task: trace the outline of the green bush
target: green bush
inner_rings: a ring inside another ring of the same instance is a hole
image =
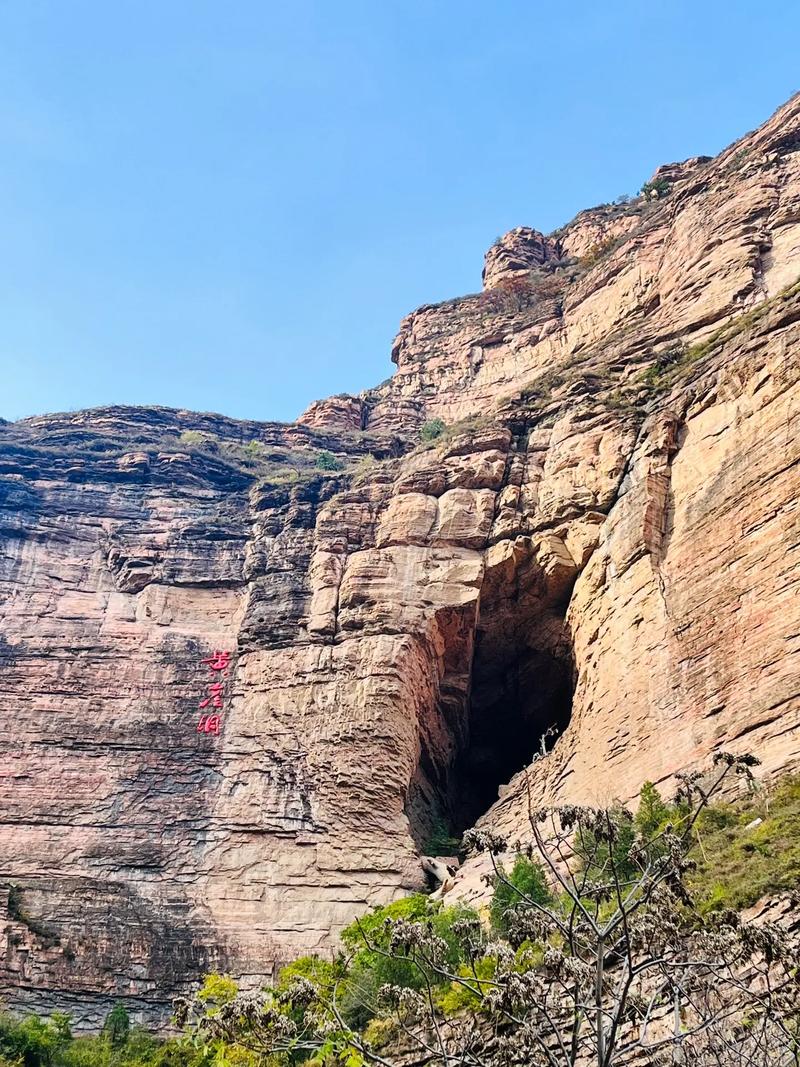
[[[191,447],[199,447],[206,443],[206,435],[198,431],[192,430],[184,430],[179,436],[180,443]]]
[[[652,181],[644,183],[640,191],[646,200],[660,199],[666,196],[670,191],[670,185],[667,179],[663,177]]]
[[[103,1032],[107,1037],[112,1047],[116,1049],[126,1044],[130,1031],[130,1018],[127,1010],[122,1002],[117,1002],[108,1014],[104,1023]]]
[[[515,859],[510,873],[504,873],[507,881],[498,880],[495,887],[489,911],[491,925],[496,934],[504,937],[508,937],[511,914],[516,909],[523,909],[531,906],[526,899],[545,905],[551,901],[551,895],[544,872],[539,864],[518,853]]]
[[[19,1020],[9,1015],[0,1016],[0,1061],[11,1064],[18,1064],[22,1067],[49,1067],[58,1062],[59,1054],[71,1040],[69,1016],[62,1013],[55,1013],[50,1019],[43,1019],[36,1015],[31,1015]]]
[[[328,451],[321,451],[317,457],[315,463],[316,468],[327,471],[338,471],[342,470],[344,466],[343,462]]]
[[[435,440],[443,434],[446,428],[445,423],[439,418],[435,418],[425,422],[422,426],[420,432],[421,441],[429,442]]]
[[[440,818],[434,822],[429,836],[421,850],[424,855],[431,856],[455,856],[459,854],[461,842],[460,837],[452,834],[446,822]]]
[[[385,927],[388,919],[402,919],[426,924],[443,942],[445,963],[455,972],[464,960],[463,945],[454,931],[454,924],[466,920],[477,922],[477,914],[468,906],[459,904],[447,907],[422,894],[415,894],[378,908],[342,930],[342,940],[346,948],[353,954],[348,974],[341,991],[341,1008],[349,1024],[362,1029],[378,1011],[378,992],[385,983],[413,989],[423,988],[428,981],[434,986],[443,986],[442,979],[410,961],[386,957],[380,953],[389,948],[389,935]]]

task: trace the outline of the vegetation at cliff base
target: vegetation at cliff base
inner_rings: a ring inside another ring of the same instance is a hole
[[[766,895],[795,890],[800,882],[800,774],[764,789],[751,774],[752,758],[719,754],[713,773],[681,775],[676,798],[667,802],[652,783],[643,784],[635,814],[620,804],[604,810],[569,806],[531,813],[532,841],[512,848],[490,830],[469,831],[466,844],[490,857],[492,898],[485,913],[418,893],[374,909],[343,929],[341,952],[329,957],[303,957],[283,968],[273,989],[244,994],[227,975],[210,975],[193,998],[176,1002],[181,1036],[162,1040],[131,1024],[125,1005],[115,1004],[98,1036],[72,1037],[69,1016],[55,1013],[50,1019],[0,1017],[0,1066],[7,1067],[286,1067],[306,1061],[310,1067],[358,1067],[396,1064],[398,1046],[421,1053],[432,1067],[450,1067],[454,1062],[491,1067],[525,1049],[524,1063],[572,1066],[591,1061],[603,1067],[625,1062],[631,1049],[670,1056],[680,1049],[697,1067],[748,1064],[770,1067],[795,1062],[799,1036],[800,973],[787,931],[768,923],[750,927],[734,913]],[[744,966],[755,969],[760,994],[736,977]],[[536,1058],[553,1041],[562,1043],[565,1055]],[[481,1043],[492,1030],[500,1044],[485,1051]],[[599,996],[592,1016],[580,1006]],[[680,1022],[664,1036],[664,1022],[674,1018]],[[745,787],[730,789],[736,775]]]
[[[100,1035],[75,1037],[72,1033],[70,1016],[64,1013],[55,1013],[45,1020],[33,1014],[20,1020],[8,1015],[0,1015],[0,1066],[5,1067],[169,1067],[170,1043],[162,1041],[142,1028],[131,1027],[128,1013],[123,1004],[117,1004],[110,1012]],[[179,1062],[189,1065],[190,1060],[181,1058]],[[171,1044],[184,1044],[182,1039]]]
[[[604,810],[569,805],[530,813],[531,844],[517,850],[510,873],[504,866],[508,843],[490,829],[468,831],[469,846],[489,855],[494,893],[490,914],[492,931],[471,909],[451,909],[418,894],[374,911],[343,932],[344,952],[330,962],[308,958],[285,970],[276,988],[258,996],[243,993],[210,1017],[201,995],[179,1006],[178,1019],[185,1027],[285,1064],[303,1057],[316,1064],[393,1065],[413,1060],[446,1067],[458,1064],[487,1067],[502,1063],[605,1067],[630,1062],[776,1066],[797,1061],[800,992],[793,934],[777,925],[749,926],[731,911],[699,907],[686,886],[704,837],[731,823],[711,802],[738,777],[746,783],[747,795],[732,803],[737,827],[757,797],[752,757],[719,753],[710,772],[680,775],[676,799],[667,804],[650,782],[645,784],[636,816],[620,805]],[[773,830],[786,843],[783,815],[793,817],[794,787],[770,799],[779,810]]]

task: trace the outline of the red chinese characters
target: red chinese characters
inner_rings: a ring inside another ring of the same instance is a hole
[[[197,704],[200,710],[213,708],[215,712],[201,714],[197,723],[196,730],[200,733],[219,735],[221,728],[221,716],[218,712],[223,711],[224,703],[225,678],[227,678],[231,662],[231,653],[227,651],[215,650],[211,655],[201,660],[201,665],[206,667],[210,674],[209,683],[206,688],[207,696]]]
[[[230,665],[231,653],[226,651],[215,650],[211,657],[204,658],[201,662],[202,664],[208,666],[209,670],[217,672],[220,671],[227,673]]]
[[[199,708],[205,708],[212,704],[214,708],[222,709],[223,705],[222,695],[224,687],[223,683],[217,682],[208,687],[209,696],[199,704]]]

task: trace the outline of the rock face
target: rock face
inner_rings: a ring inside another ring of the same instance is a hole
[[[670,166],[668,194],[585,211],[555,236],[514,230],[487,256],[484,293],[414,311],[400,326],[391,381],[360,396],[319,401],[294,425],[259,424],[160,409],[107,409],[0,424],[0,660],[9,712],[4,739],[0,852],[2,983],[13,1004],[70,1008],[89,1026],[118,998],[147,1020],[164,1019],[170,997],[213,967],[259,985],[292,956],[326,949],[355,913],[424,884],[420,854],[441,824],[460,831],[480,817],[509,832],[524,827],[528,792],[522,773],[551,727],[559,740],[528,778],[536,796],[591,801],[633,797],[645,777],[661,782],[722,746],[757,751],[769,774],[799,764],[800,500],[800,99],[794,98],[761,128],[715,158]],[[480,867],[469,860],[451,892],[471,893]],[[448,424],[444,435],[420,445],[419,427],[435,417]],[[196,729],[219,700],[220,733]]]
[[[558,240],[552,240],[539,232],[528,227],[518,227],[499,238],[486,254],[482,276],[484,287],[489,289],[525,280],[531,272],[547,264],[558,262],[561,258],[561,247]]]

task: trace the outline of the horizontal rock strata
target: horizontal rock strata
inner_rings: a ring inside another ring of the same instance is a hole
[[[375,391],[317,402],[294,425],[262,424],[160,409],[111,408],[0,424],[0,666],[10,713],[3,739],[0,840],[2,983],[13,1004],[71,1008],[89,1025],[122,998],[141,1019],[164,1019],[170,997],[213,967],[259,985],[288,958],[329,948],[355,913],[425,884],[419,856],[442,827],[460,830],[479,817],[511,834],[525,827],[527,796],[596,801],[634,796],[645,777],[661,782],[722,746],[756,750],[770,773],[798,765],[798,729],[798,359],[800,295],[800,101],[796,97],[759,129],[712,160],[692,160],[657,173],[664,195],[589,210],[550,238],[523,227],[502,238],[487,255],[484,292],[415,311],[404,320],[393,350],[396,374]],[[231,652],[217,734],[196,729],[214,650]],[[469,860],[453,891],[474,893],[480,868]],[[524,774],[547,733],[554,751]]]

